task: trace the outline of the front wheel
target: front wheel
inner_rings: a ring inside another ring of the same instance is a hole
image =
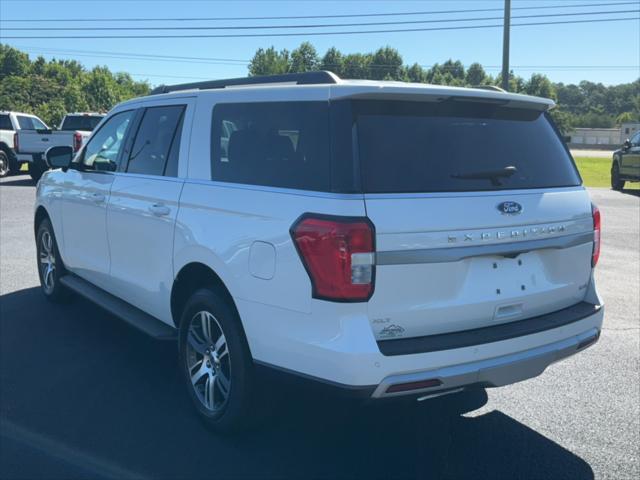
[[[613,190],[620,191],[624,190],[625,181],[620,179],[620,175],[619,166],[616,161],[613,165],[611,173],[611,186]]]
[[[188,393],[199,415],[209,426],[218,431],[225,432],[237,430],[247,426],[253,389],[253,366],[250,354],[238,315],[226,299],[213,290],[202,289],[195,292],[186,304],[181,318],[179,336],[179,345],[180,367]]]
[[[36,233],[38,270],[40,281],[42,291],[47,299],[54,302],[59,302],[66,299],[68,295],[67,290],[60,284],[59,279],[65,274],[65,269],[60,256],[52,226],[48,219],[44,219],[39,225]]]

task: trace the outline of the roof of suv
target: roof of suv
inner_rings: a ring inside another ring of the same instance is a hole
[[[396,81],[352,80],[341,79],[332,72],[320,71],[295,74],[250,77],[190,83],[168,86],[162,85],[153,90],[150,95],[172,96],[192,92],[237,88],[250,89],[281,89],[321,87],[329,88],[329,98],[355,98],[398,99],[415,100],[419,98],[430,97],[435,101],[439,101],[454,97],[493,102],[507,103],[511,106],[518,106],[540,110],[551,109],[555,104],[554,100],[533,96],[509,93],[492,86],[483,86],[472,88],[446,86]]]

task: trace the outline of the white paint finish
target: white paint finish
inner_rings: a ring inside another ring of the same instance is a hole
[[[269,280],[273,278],[275,274],[276,260],[276,251],[274,245],[268,242],[256,241],[251,246],[249,260],[249,272],[255,277],[265,280]]]
[[[173,325],[170,308],[170,295],[174,277],[173,264],[173,235],[183,181],[178,179],[144,175],[116,174],[112,187],[107,216],[108,241],[111,254],[109,292],[115,295],[169,324]]]
[[[375,334],[382,339],[388,326],[397,326],[393,338],[404,338],[477,328],[540,315],[567,307],[582,300],[590,277],[592,244],[588,243],[569,248],[537,250],[522,254],[515,259],[496,256],[479,256],[453,262],[377,266],[375,292],[368,304],[369,314]],[[516,242],[554,237],[590,231],[593,227],[588,193],[582,188],[538,193],[506,192],[496,195],[492,192],[476,193],[473,197],[443,196],[401,197],[366,195],[367,214],[376,226],[377,251],[408,251],[427,248],[454,248]],[[498,211],[497,205],[506,200],[514,200],[522,205],[522,213],[515,215],[505,215]],[[496,318],[497,308],[520,303],[521,309],[509,316]]]
[[[185,265],[192,262],[201,262],[213,268],[226,284],[233,297],[309,313],[311,306],[311,284],[290,236],[289,229],[302,213],[310,212],[349,216],[365,216],[364,204],[361,199],[342,199],[285,193],[284,189],[262,189],[228,186],[210,182],[194,182],[186,181],[182,194],[175,235],[175,262],[176,274]],[[269,243],[274,246],[277,260],[273,277],[268,283],[252,275],[248,269],[251,246],[256,241]]]
[[[525,351],[569,338],[602,326],[603,310],[583,320],[558,328],[530,335],[482,345],[420,354],[385,356],[378,351],[367,317],[357,312],[357,304],[341,304],[337,309],[330,305],[326,308],[315,308],[318,302],[314,301],[313,314],[305,314],[238,299],[237,304],[249,342],[253,358],[259,361],[344,385],[363,386],[377,385],[387,376],[431,370],[494,358]],[[270,323],[264,321],[265,317],[278,320],[280,328],[274,328]],[[349,311],[352,306],[356,311]]]
[[[110,193],[110,189],[115,177],[113,173],[105,172],[85,172],[69,169],[64,175],[60,212],[62,217],[63,233],[65,249],[65,261],[68,268],[89,281],[106,289],[110,284],[109,273],[110,255],[107,237],[106,212]]]
[[[171,325],[169,302],[172,283],[180,270],[191,263],[203,263],[217,273],[235,300],[252,355],[256,360],[346,385],[375,385],[387,376],[443,368],[520,352],[566,339],[601,326],[603,311],[587,319],[553,330],[501,342],[441,352],[387,357],[379,353],[374,332],[387,320],[402,327],[406,336],[474,328],[541,314],[582,300],[599,302],[591,276],[589,244],[559,250],[532,251],[516,259],[479,257],[443,264],[386,265],[377,267],[375,292],[370,302],[342,303],[313,300],[310,280],[288,231],[300,215],[307,212],[358,217],[368,215],[376,227],[377,251],[454,247],[448,237],[497,233],[489,243],[500,243],[497,232],[543,225],[565,224],[564,235],[591,229],[590,202],[583,188],[484,193],[480,192],[366,196],[308,192],[258,186],[225,184],[211,181],[211,130],[213,105],[224,102],[265,102],[360,97],[430,99],[456,95],[504,99],[534,108],[547,108],[549,101],[496,92],[442,87],[343,81],[333,86],[260,86],[156,95],[119,105],[112,113],[137,107],[186,103],[194,107],[185,118],[180,155],[179,180],[126,174],[96,174],[92,184],[77,171],[46,174],[38,194],[40,204],[58,207],[54,224],[62,224],[65,262],[68,256],[70,269]],[[107,193],[108,207],[90,209],[80,200],[99,189]],[[511,217],[499,214],[496,204],[511,199],[523,204],[523,214]],[[166,215],[156,215],[148,209],[156,203],[166,207]],[[92,265],[83,247],[86,243],[95,255]],[[495,298],[495,288],[501,288],[500,298]]]

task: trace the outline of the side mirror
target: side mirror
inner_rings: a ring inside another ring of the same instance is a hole
[[[60,168],[66,171],[69,167],[73,159],[74,152],[72,146],[55,146],[48,149],[45,153],[46,161],[50,168]]]
[[[632,145],[629,139],[627,139],[623,144],[623,148],[626,150],[630,149]]]

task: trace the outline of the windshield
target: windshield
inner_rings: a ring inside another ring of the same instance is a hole
[[[83,131],[93,131],[93,130],[103,118],[102,116],[76,115],[74,116],[69,116],[65,117],[61,126],[59,130],[70,131],[74,131],[78,130]]]
[[[48,128],[42,121],[35,117],[31,117],[19,115],[18,114],[17,119],[20,129],[27,130],[47,130]]]
[[[535,110],[509,108],[500,105],[467,101],[448,101],[439,103],[386,101],[354,101],[352,108],[357,127],[358,149],[362,185],[364,193],[389,193],[471,191],[562,187],[579,185],[581,181],[567,151],[546,114]]]

